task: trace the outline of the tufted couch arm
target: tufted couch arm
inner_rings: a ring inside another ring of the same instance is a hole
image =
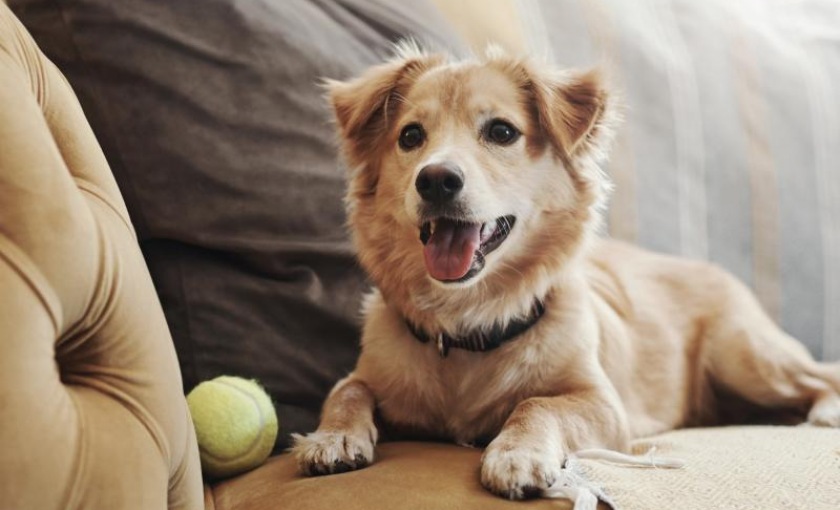
[[[45,58],[5,4],[0,1],[0,379],[0,508],[41,509],[105,508],[112,509],[203,508],[202,489],[197,447],[183,394],[179,369],[171,338],[122,199],[104,157],[67,82],[51,62]]]

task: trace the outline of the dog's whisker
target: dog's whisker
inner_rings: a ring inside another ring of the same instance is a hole
[[[524,273],[515,266],[514,264],[507,262],[502,261],[500,264],[503,267],[509,270],[517,275],[521,277],[524,277]]]

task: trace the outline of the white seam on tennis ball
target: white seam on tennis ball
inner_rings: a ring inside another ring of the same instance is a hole
[[[209,382],[226,386],[232,388],[250,399],[255,405],[258,411],[260,421],[259,426],[260,431],[246,451],[238,453],[235,457],[220,457],[207,451],[199,444],[200,451],[216,460],[225,462],[238,460],[242,457],[251,453],[259,445],[262,438],[262,432],[266,425],[265,417],[260,404],[255,397],[241,388],[226,381],[222,380],[212,380],[207,382]]]

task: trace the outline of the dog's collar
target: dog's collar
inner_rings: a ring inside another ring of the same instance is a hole
[[[525,318],[511,320],[504,329],[496,322],[489,331],[477,330],[467,335],[454,337],[445,332],[435,335],[430,334],[417,327],[406,318],[405,323],[412,334],[420,341],[424,343],[431,341],[435,342],[441,357],[447,357],[450,348],[457,348],[475,352],[484,352],[493,350],[508,342],[513,340],[531,327],[543,316],[545,309],[542,301],[536,299],[529,313]]]

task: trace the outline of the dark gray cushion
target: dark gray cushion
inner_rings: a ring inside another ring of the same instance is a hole
[[[112,166],[128,205],[173,332],[187,391],[201,381],[223,373],[256,378],[265,384],[277,404],[281,430],[278,448],[286,445],[289,432],[314,429],[322,400],[334,382],[351,370],[358,352],[359,298],[365,284],[344,228],[344,171],[338,164],[328,108],[316,83],[323,77],[344,78],[384,58],[396,39],[413,34],[441,45],[457,44],[429,1],[298,0],[266,1],[205,0],[201,2],[87,0],[83,1],[17,0],[10,4],[46,53],[63,70],[76,91]]]

